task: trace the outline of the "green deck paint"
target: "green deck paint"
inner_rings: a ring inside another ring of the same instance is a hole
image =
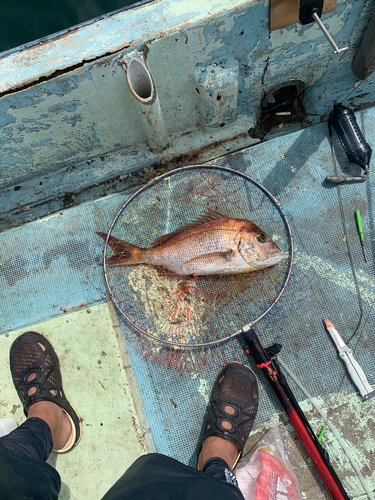
[[[129,367],[123,355],[122,336],[118,331],[117,319],[111,305],[105,302],[99,305],[68,314],[1,336],[0,363],[0,377],[2,381],[0,397],[0,417],[13,417],[20,425],[25,419],[21,405],[13,385],[9,368],[9,349],[14,339],[25,331],[34,330],[44,334],[52,343],[60,359],[64,390],[69,400],[74,405],[82,420],[83,430],[81,442],[71,453],[61,455],[52,452],[48,460],[60,473],[62,480],[62,489],[58,500],[82,500],[86,498],[99,500],[111,486],[139,456],[154,449],[147,449],[144,436],[147,432],[143,425],[142,407],[136,408],[132,396],[131,380],[128,375]]]

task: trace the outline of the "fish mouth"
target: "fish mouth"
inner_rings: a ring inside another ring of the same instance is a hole
[[[266,260],[268,264],[269,265],[273,265],[278,263],[282,261],[285,257],[284,253],[280,250],[275,250],[268,255]]]
[[[244,260],[253,270],[267,268],[275,265],[282,261],[286,256],[283,251],[279,250],[280,249],[275,249],[275,250],[262,254],[261,253],[257,254],[255,260],[253,256],[247,256],[240,251],[240,254]]]

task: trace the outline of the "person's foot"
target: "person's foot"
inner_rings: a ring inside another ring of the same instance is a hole
[[[202,444],[202,448],[199,456],[198,463],[198,469],[202,470],[205,464],[210,458],[217,457],[222,458],[231,468],[233,471],[234,465],[232,468],[231,464],[235,464],[237,460],[240,450],[239,446],[232,442],[227,439],[217,436],[212,436],[205,439]]]
[[[54,403],[46,401],[41,401],[33,404],[28,408],[28,418],[35,417],[43,419],[49,426],[52,434],[53,450],[57,451],[63,449],[67,443],[72,433],[72,425],[67,415],[59,406]]]
[[[28,408],[28,418],[37,417],[46,421],[50,428],[52,436],[53,446],[53,450],[59,450],[64,448],[70,437],[72,432],[72,426],[69,418],[62,408],[52,402],[46,401],[41,401],[31,404]],[[28,396],[32,396],[37,390],[36,386],[31,386],[27,393]],[[33,373],[26,380],[30,382],[35,379],[36,375],[37,374]],[[39,341],[38,344],[45,353],[46,347]],[[56,396],[57,390],[51,390],[51,395]]]
[[[206,422],[206,428],[203,438],[202,446],[198,461],[198,469],[202,470],[205,464],[210,458],[217,457],[222,458],[233,470],[241,455],[254,422],[258,406],[258,386],[256,377],[251,369],[238,363],[230,363],[221,371],[216,380],[212,391],[210,407]]]
[[[13,381],[23,405],[25,414],[28,418],[37,417],[46,421],[51,430],[53,445],[53,449],[59,452],[69,451],[79,442],[81,435],[81,423],[75,410],[66,398],[63,389],[58,358],[50,342],[38,332],[26,332],[14,341],[10,350],[10,365]]]

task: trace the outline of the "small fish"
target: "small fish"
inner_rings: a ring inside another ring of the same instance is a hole
[[[179,275],[191,275],[234,274],[249,272],[272,266],[281,261],[283,257],[282,253],[275,243],[257,226],[251,221],[240,219],[228,218],[213,211],[209,211],[194,222],[171,233],[158,237],[150,248],[142,248],[111,236],[108,242],[114,253],[107,261],[108,266],[141,264],[141,263],[161,266]],[[106,241],[107,233],[98,232],[99,236]]]

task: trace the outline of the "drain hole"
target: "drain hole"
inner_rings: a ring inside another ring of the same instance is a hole
[[[147,68],[144,63],[137,60],[133,59],[130,63],[127,70],[127,76],[129,85],[134,94],[136,98],[143,100],[147,100],[151,98],[153,93],[153,84],[151,76]]]
[[[271,95],[268,100],[267,106],[271,105],[276,106],[285,105],[293,101],[297,96],[297,87],[293,85],[289,85],[278,90]]]
[[[274,109],[278,111],[282,111],[281,107],[285,107],[285,111],[290,110],[296,100],[302,101],[303,95],[304,95],[305,85],[303,81],[299,81],[298,80],[284,83],[280,85],[268,92],[264,97],[261,105],[264,111]]]
[[[299,80],[292,81],[284,82],[266,93],[261,103],[261,115],[260,120],[254,128],[249,130],[249,136],[263,140],[263,139],[272,128],[279,127],[283,127],[283,124],[301,122],[305,115],[303,100],[305,89],[305,85],[303,81]]]

